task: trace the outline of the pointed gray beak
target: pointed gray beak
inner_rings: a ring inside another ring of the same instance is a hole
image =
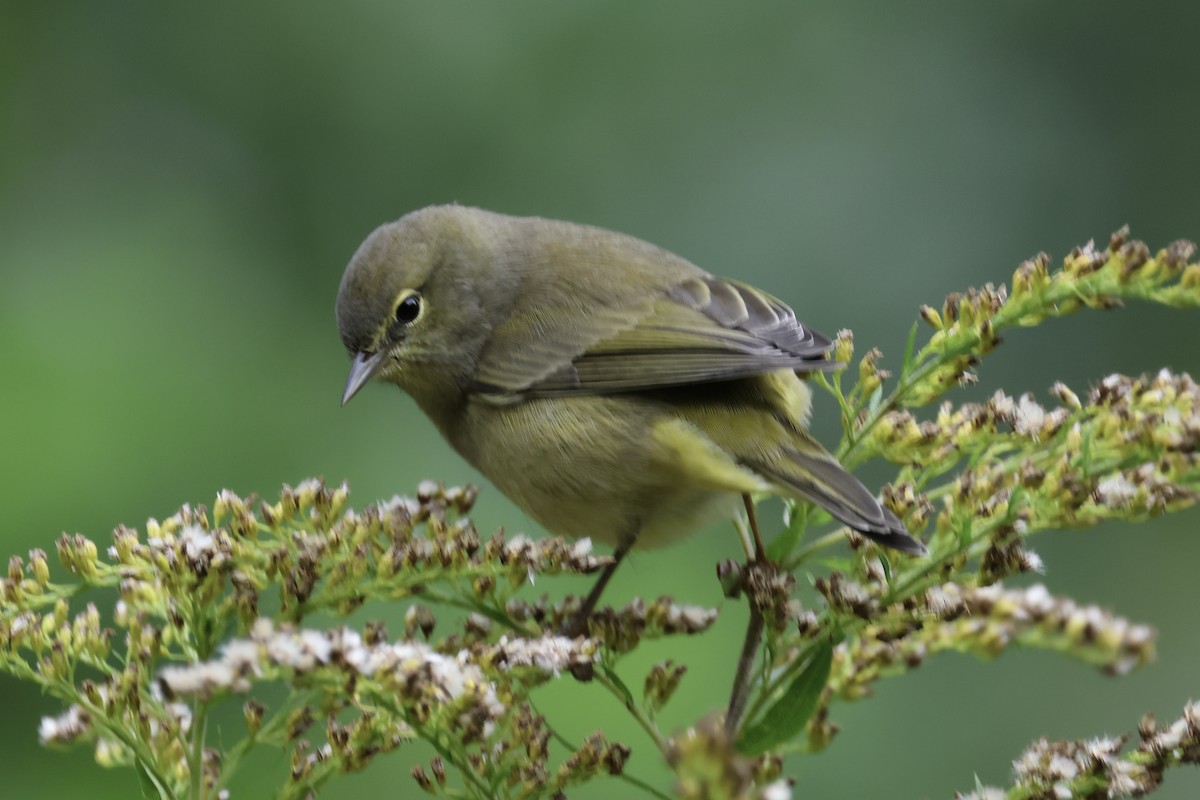
[[[381,349],[379,353],[371,354],[360,352],[356,354],[345,387],[341,403],[343,407],[377,373],[387,358],[388,353],[387,349]]]

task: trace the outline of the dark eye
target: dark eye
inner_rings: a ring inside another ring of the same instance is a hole
[[[414,293],[403,298],[398,304],[395,311],[395,318],[397,322],[403,325],[408,325],[417,319],[420,314],[421,308],[420,296]]]

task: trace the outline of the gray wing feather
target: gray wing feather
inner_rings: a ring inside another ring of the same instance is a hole
[[[519,392],[525,396],[537,396],[635,391],[743,378],[775,370],[820,371],[842,366],[824,358],[831,345],[830,340],[799,322],[788,306],[772,296],[744,284],[705,276],[688,278],[671,287],[633,326],[617,331]]]

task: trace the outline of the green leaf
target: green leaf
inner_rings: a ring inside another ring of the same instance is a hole
[[[607,666],[602,666],[602,673],[612,685],[615,690],[620,693],[621,698],[628,708],[632,709],[636,707],[634,696],[632,692],[624,683],[615,671]]]
[[[833,642],[827,638],[812,655],[805,666],[788,687],[781,698],[765,712],[760,720],[744,730],[737,743],[738,750],[747,755],[759,755],[796,736],[803,730],[817,709],[821,694],[828,679],[832,664]]]
[[[919,323],[915,321],[910,330],[907,340],[902,362],[899,382],[902,383],[912,366],[912,360]]]
[[[870,416],[876,415],[883,399],[883,386],[881,383],[871,395],[868,405],[868,412]]]
[[[135,769],[138,779],[142,797],[146,800],[167,800],[171,795],[145,766],[140,758],[134,758]]]
[[[973,518],[969,515],[963,515],[961,519],[957,520],[958,524],[957,537],[960,550],[964,551],[969,549],[972,539],[972,528]]]
[[[893,574],[890,560],[887,556],[886,553],[881,550],[877,553],[885,578],[886,582],[890,587],[893,583]]]
[[[829,569],[848,573],[854,569],[854,563],[852,559],[842,556],[828,556],[816,560],[815,563],[819,566]]]
[[[1089,425],[1082,439],[1080,453],[1078,461],[1081,471],[1084,476],[1090,477],[1092,470],[1092,450],[1093,444],[1092,429]],[[1063,425],[1064,429],[1068,426]]]
[[[784,531],[768,544],[766,550],[767,556],[772,562],[779,563],[785,560],[787,556],[791,554],[801,540],[807,528],[808,514],[811,507],[808,503],[798,503],[794,501],[788,501],[789,512],[788,523]]]

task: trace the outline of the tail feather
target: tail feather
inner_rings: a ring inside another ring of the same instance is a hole
[[[848,473],[816,443],[811,440],[803,443],[812,447],[812,452],[803,452],[791,447],[784,449],[781,458],[770,463],[757,463],[748,465],[763,476],[824,508],[836,519],[884,546],[918,556],[928,554],[925,545],[908,533],[903,524],[892,512],[881,505],[862,483]]]

